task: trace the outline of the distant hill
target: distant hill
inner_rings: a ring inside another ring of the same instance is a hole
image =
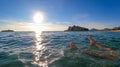
[[[73,26],[69,26],[67,30],[65,31],[89,31],[89,29],[87,28],[74,25]]]
[[[120,30],[120,26],[119,27],[115,27],[111,30]]]
[[[113,32],[120,32],[120,25],[119,27],[115,27],[111,29],[107,28],[106,28],[101,31]]]
[[[14,30],[3,30],[0,32],[14,32]]]
[[[89,31],[100,31],[97,29],[93,28]]]
[[[112,30],[109,28],[105,28],[102,30]]]

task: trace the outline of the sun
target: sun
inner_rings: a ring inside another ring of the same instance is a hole
[[[34,22],[38,23],[42,23],[44,20],[44,16],[42,12],[36,12],[33,17]]]
[[[43,12],[36,12],[33,16],[33,21],[34,21],[31,28],[32,28],[32,29],[36,34],[37,35],[39,36],[43,30],[42,26],[43,28],[42,24],[44,23],[44,16]]]

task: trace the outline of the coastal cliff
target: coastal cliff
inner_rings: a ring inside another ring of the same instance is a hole
[[[89,31],[89,29],[84,27],[77,26],[73,25],[74,26],[69,26],[67,30],[65,31]]]

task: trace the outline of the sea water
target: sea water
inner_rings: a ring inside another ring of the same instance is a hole
[[[98,32],[100,31],[92,32],[56,32],[52,31],[54,32],[36,32],[38,33],[32,32],[0,32],[0,67],[120,67],[120,61],[113,61],[96,57],[90,56],[86,54],[84,54],[78,51],[71,51],[69,46],[70,42],[74,42],[78,48],[82,49],[80,50],[88,49],[89,44],[90,45],[88,37],[88,35],[90,35],[99,43],[105,46],[106,47],[114,49],[112,50],[120,51],[120,32]]]

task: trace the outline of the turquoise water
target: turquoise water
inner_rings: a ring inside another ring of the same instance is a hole
[[[120,33],[118,32],[47,32],[37,33],[37,34],[33,32],[0,32],[0,67],[120,67],[120,61],[111,61],[106,59],[102,59],[84,54],[78,51],[71,51],[69,48],[69,44],[71,41],[75,43],[76,45],[77,46],[82,49],[89,49],[87,48],[89,45],[89,41],[87,36],[90,35],[98,42],[105,46],[113,49],[118,51],[119,53],[120,49]]]

